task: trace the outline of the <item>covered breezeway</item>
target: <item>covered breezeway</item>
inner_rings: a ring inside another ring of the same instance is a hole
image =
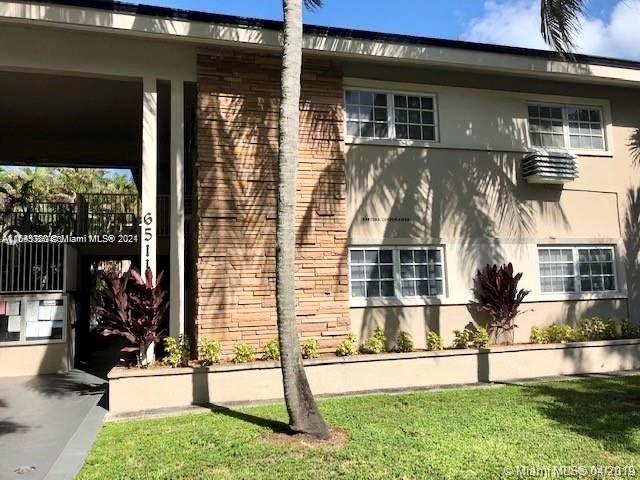
[[[185,265],[189,262],[184,242],[188,236],[192,179],[194,121],[196,97],[195,80],[195,48],[92,32],[71,32],[4,24],[0,36],[4,47],[0,58],[0,165],[76,168],[124,169],[130,171],[138,191],[138,197],[127,203],[127,211],[91,211],[91,201],[86,200],[71,209],[76,217],[69,222],[75,233],[83,234],[90,230],[86,224],[93,222],[93,234],[104,228],[123,227],[135,230],[138,242],[121,244],[90,242],[64,246],[61,263],[64,273],[57,272],[55,288],[45,281],[43,287],[8,288],[8,283],[0,283],[0,377],[65,371],[73,366],[77,339],[74,332],[78,319],[87,320],[82,305],[88,292],[82,288],[83,272],[91,261],[111,259],[127,259],[139,266],[168,272],[171,306],[167,327],[172,336],[186,332],[188,285]],[[51,311],[65,318],[25,318],[34,301],[40,302],[38,311]],[[16,275],[17,269],[5,266],[0,273]],[[40,335],[26,332],[40,326]],[[59,334],[59,321],[64,321],[63,333]],[[4,244],[4,254],[14,247]]]

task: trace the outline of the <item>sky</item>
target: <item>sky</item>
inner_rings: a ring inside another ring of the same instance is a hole
[[[311,24],[453,39],[536,48],[547,48],[539,33],[539,0],[324,0],[325,4],[322,8],[312,12],[305,12],[305,22]],[[640,60],[640,0],[587,0],[588,4],[581,33],[577,40],[580,53],[626,59]],[[282,0],[144,0],[140,3],[267,19],[282,19]]]

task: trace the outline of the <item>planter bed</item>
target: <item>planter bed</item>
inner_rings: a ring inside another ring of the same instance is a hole
[[[561,344],[498,346],[481,349],[449,350],[429,352],[393,353],[347,357],[329,357],[305,361],[305,367],[312,389],[316,395],[333,395],[376,391],[419,388],[588,373],[599,373],[640,368],[640,339],[584,342]],[[228,364],[194,368],[164,368],[138,369],[114,368],[109,374],[109,408],[111,416],[167,408],[180,408],[193,405],[228,404],[243,402],[263,402],[282,399],[283,393],[279,362],[265,361],[247,364]]]

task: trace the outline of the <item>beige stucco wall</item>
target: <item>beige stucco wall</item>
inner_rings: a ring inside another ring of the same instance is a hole
[[[637,340],[619,340],[570,344],[532,345],[509,347],[496,347],[479,351],[474,349],[375,355],[362,355],[344,358],[326,358],[305,361],[305,370],[315,396],[404,389],[417,389],[449,385],[460,385],[491,381],[499,381],[584,373],[600,373],[640,368],[640,353]],[[225,365],[194,369],[188,368],[139,370],[113,369],[109,375],[109,417],[159,409],[187,407],[191,405],[215,404],[220,405],[242,402],[262,402],[283,399],[281,371],[278,362],[262,362],[245,365]]]
[[[60,373],[69,369],[68,358],[68,353],[66,343],[52,343],[43,345],[30,345],[8,346],[3,345],[0,349],[0,377],[27,376],[42,374]]]
[[[582,344],[570,345],[537,345],[520,349],[514,348],[503,349],[499,347],[492,349],[487,367],[489,381],[496,382],[540,377],[595,373],[603,373],[624,370],[632,370],[640,368],[640,360],[637,341],[621,341],[614,347],[601,347],[604,342],[590,342]]]
[[[461,330],[470,325],[481,323],[482,319],[468,309],[466,304],[455,305],[399,306],[351,308],[350,314],[352,330],[361,342],[370,337],[376,325],[384,326],[388,347],[392,348],[399,331],[406,331],[411,334],[416,348],[420,349],[425,348],[427,331],[440,332],[444,347],[451,347],[454,339],[453,330]],[[555,323],[569,323],[574,325],[581,319],[596,315],[606,318],[627,318],[627,302],[625,298],[615,300],[590,300],[531,302],[523,304],[522,313],[516,320],[517,327],[514,332],[514,342],[525,343],[529,341],[531,327],[535,325],[543,327]]]
[[[423,345],[425,329],[438,329],[449,344],[453,332],[474,319],[465,306],[472,297],[474,271],[488,262],[512,262],[524,275],[520,286],[532,290],[522,310],[534,309],[519,317],[516,341],[527,341],[532,324],[544,325],[557,321],[572,322],[596,314],[640,321],[640,274],[638,237],[640,170],[628,145],[640,124],[640,103],[637,90],[540,81],[484,74],[473,75],[409,67],[392,69],[377,65],[352,62],[344,66],[346,86],[436,94],[439,110],[440,142],[429,147],[385,142],[347,142],[348,229],[350,245],[443,245],[445,254],[446,296],[431,306],[408,301],[383,306],[372,300],[365,309],[360,302],[351,302],[352,331],[365,338],[376,324],[384,325],[390,338],[401,328],[412,332],[417,346]],[[564,186],[526,184],[520,176],[519,162],[528,149],[526,116],[528,102],[552,102],[601,106],[604,114],[608,150],[600,155],[579,155],[579,179]],[[552,295],[540,293],[537,259],[538,244],[604,244],[616,247],[618,291],[612,294]],[[389,217],[404,220],[388,222]]]
[[[279,364],[274,362],[264,362],[250,365],[218,366],[194,370],[190,368],[157,370],[142,372],[114,369],[109,375],[109,411],[111,415],[163,408],[174,408],[197,404],[227,404],[237,402],[257,402],[281,399],[283,395],[281,370]],[[424,352],[413,354],[391,354],[362,356],[354,358],[319,359],[305,362],[305,371],[312,389],[315,395],[335,395],[350,392],[363,392],[379,390],[421,388],[439,385],[470,384],[478,381],[478,356],[475,350],[450,352]]]

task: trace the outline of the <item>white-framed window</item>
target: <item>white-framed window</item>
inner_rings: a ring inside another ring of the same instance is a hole
[[[602,108],[593,106],[557,105],[541,104],[528,104],[529,139],[532,146],[547,148],[563,148],[593,150],[605,150],[606,146],[604,130]]]
[[[354,249],[350,251],[351,271],[351,287],[352,297],[360,298],[383,297],[391,297],[395,296],[394,289],[393,249]]]
[[[615,252],[613,246],[572,246],[550,247],[538,247],[539,270],[541,291],[545,293],[603,292],[617,291],[615,260]]]
[[[381,139],[400,139],[437,142],[437,112],[435,95],[397,92],[390,92],[350,88],[345,90],[346,126],[346,133],[348,137],[372,138]]]
[[[357,299],[370,298],[395,298],[438,297],[443,296],[445,287],[444,258],[443,249],[439,247],[351,247],[350,252],[350,286],[351,298]]]

